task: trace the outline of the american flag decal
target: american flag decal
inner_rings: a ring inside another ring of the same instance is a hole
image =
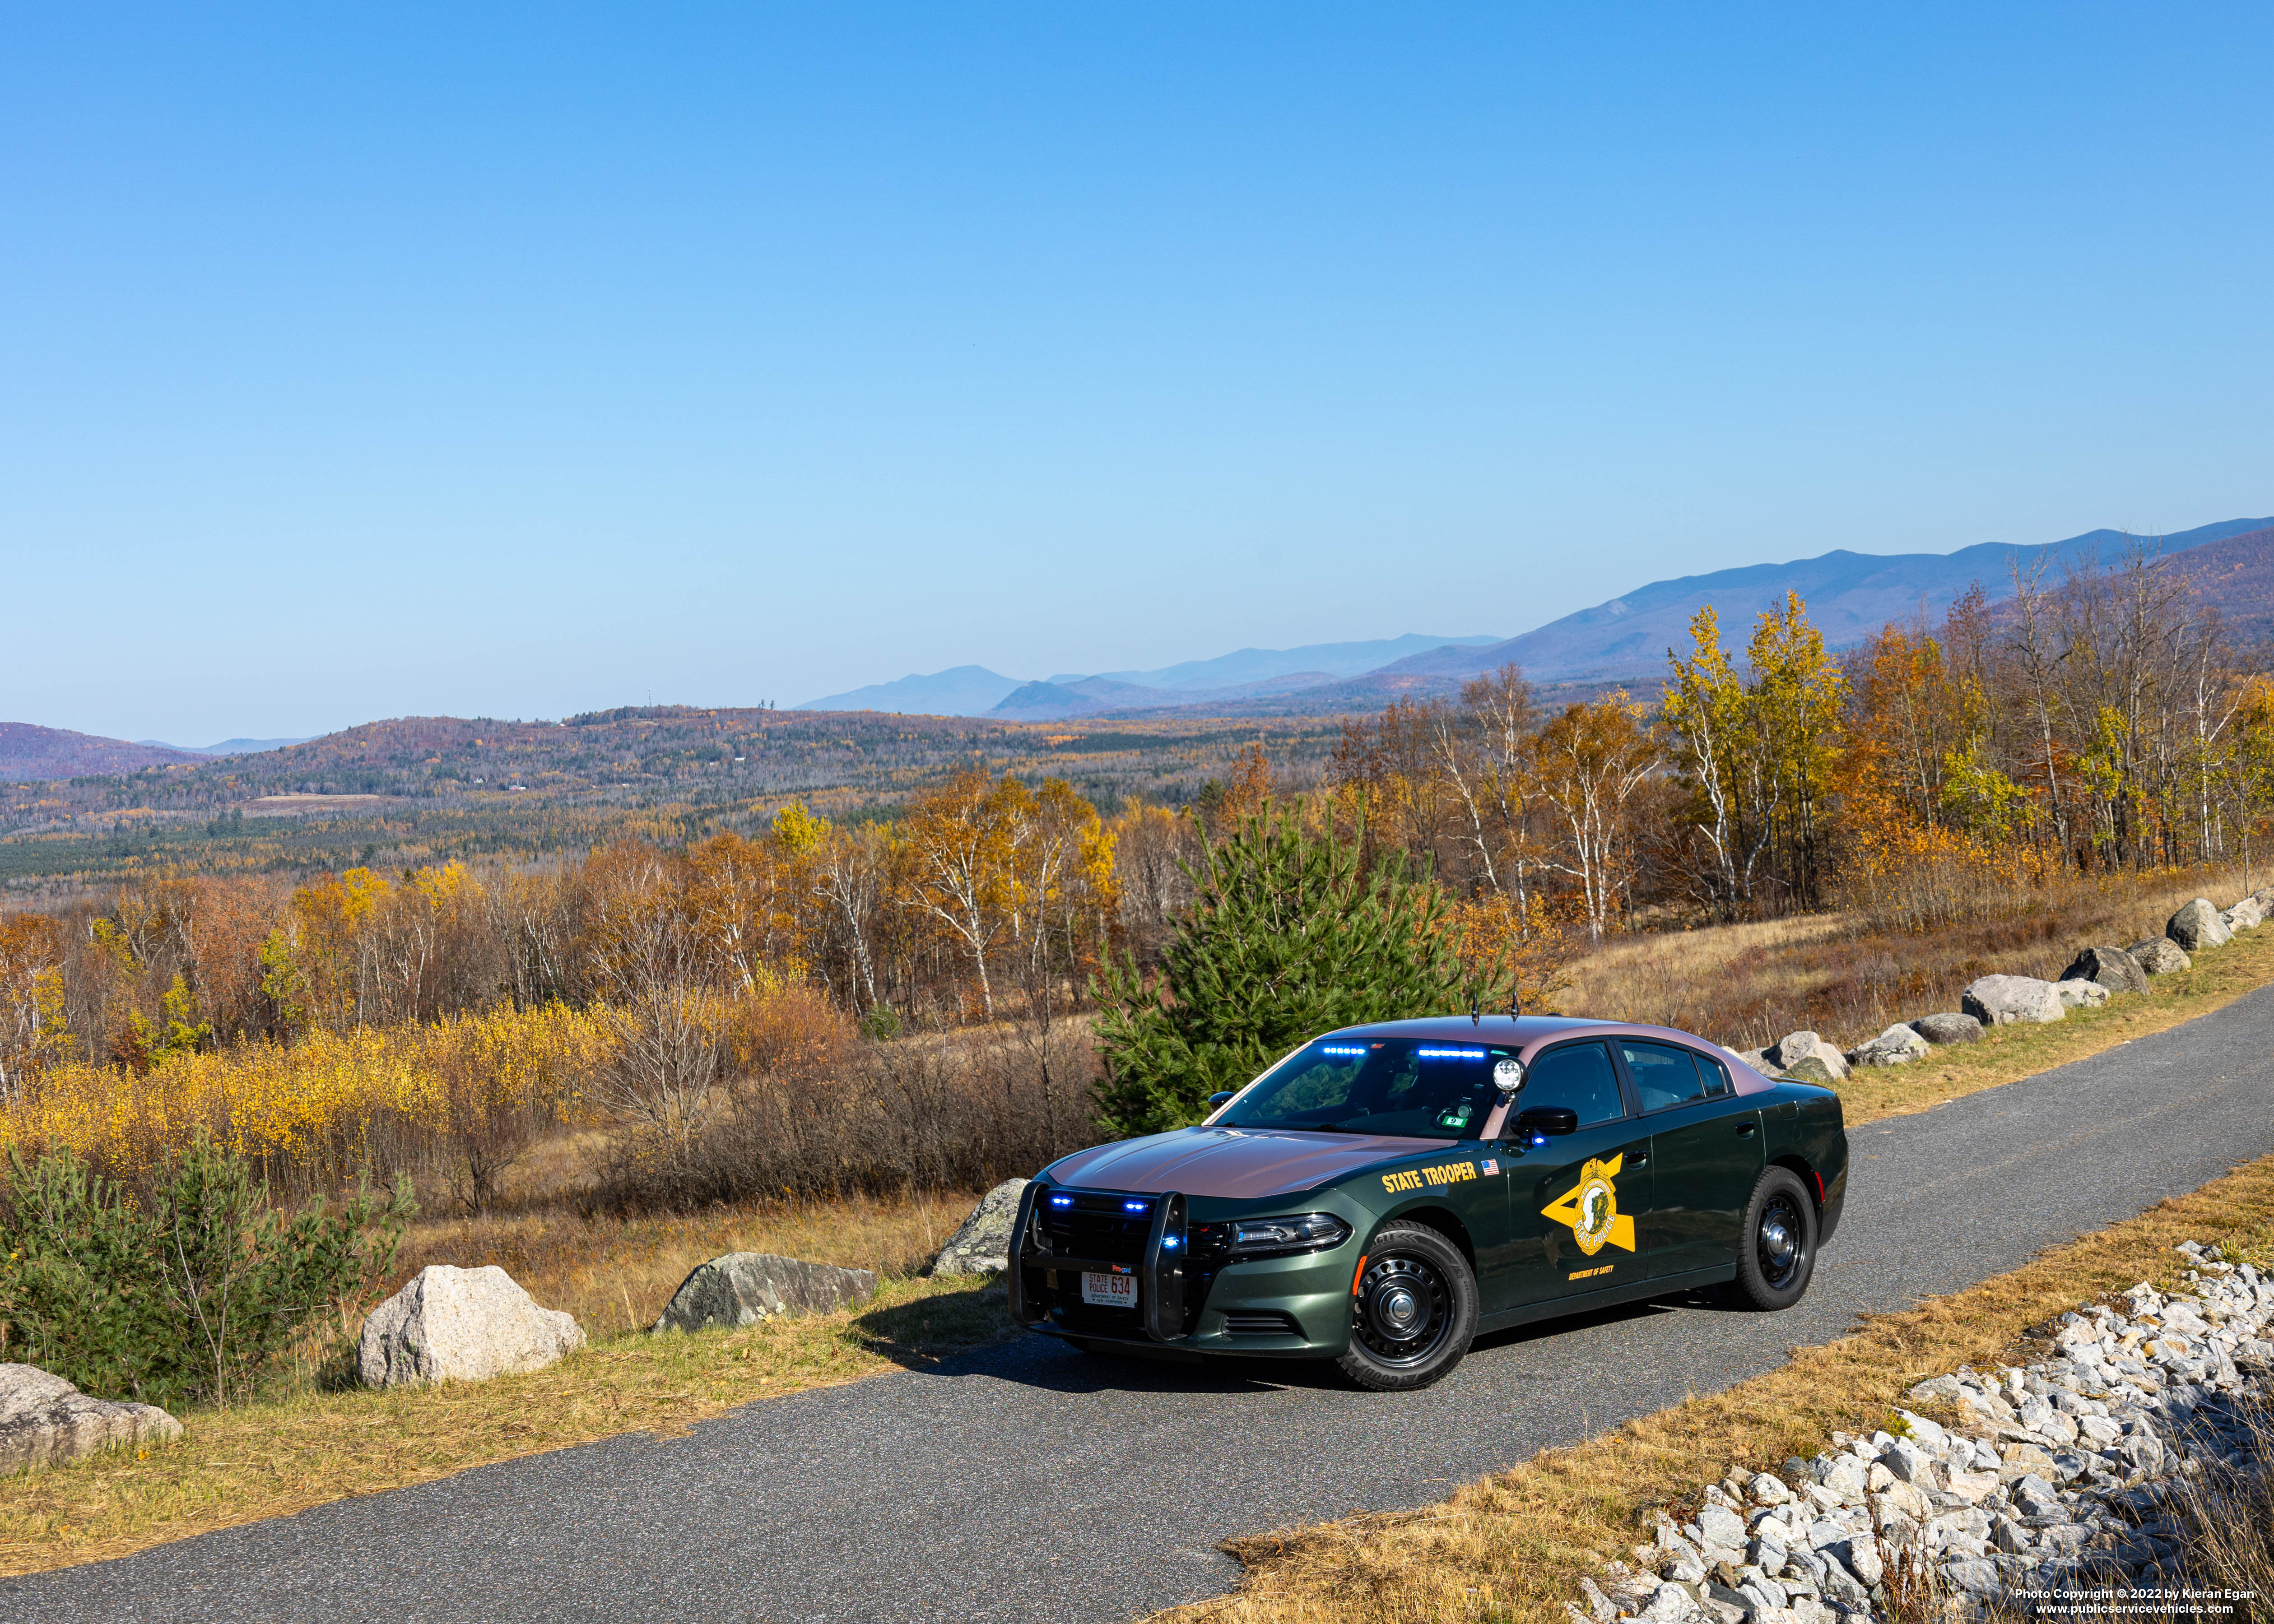
[[[1487,1176],[1496,1175],[1498,1171],[1496,1159],[1487,1159],[1482,1162],[1482,1172]]]

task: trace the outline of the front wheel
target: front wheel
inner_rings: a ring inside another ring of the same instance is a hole
[[[1799,1302],[1812,1275],[1817,1238],[1817,1215],[1813,1201],[1801,1179],[1788,1169],[1773,1165],[1763,1171],[1748,1202],[1738,1247],[1736,1278],[1725,1288],[1725,1296],[1735,1306],[1758,1311],[1778,1311]]]
[[[1375,1235],[1356,1288],[1350,1347],[1337,1364],[1356,1384],[1378,1392],[1426,1387],[1459,1364],[1474,1336],[1479,1313],[1479,1296],[1472,1271],[1459,1249],[1436,1229],[1401,1221],[1387,1225]]]

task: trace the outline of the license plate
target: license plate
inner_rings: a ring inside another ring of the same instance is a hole
[[[1082,1299],[1085,1304],[1133,1309],[1138,1304],[1136,1275],[1111,1273],[1084,1272],[1082,1278]]]

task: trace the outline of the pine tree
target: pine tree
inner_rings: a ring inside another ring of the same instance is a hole
[[[1201,1119],[1211,1093],[1239,1087],[1285,1053],[1322,1032],[1358,1023],[1467,1011],[1475,998],[1499,1005],[1506,992],[1497,967],[1481,980],[1468,978],[1437,932],[1441,904],[1434,886],[1408,878],[1399,853],[1368,873],[1364,866],[1364,822],[1349,839],[1304,835],[1299,801],[1291,813],[1266,808],[1206,853],[1194,880],[1196,897],[1165,953],[1163,974],[1148,983],[1131,959],[1108,966],[1096,990],[1104,1010],[1097,1031],[1107,1077],[1100,1090],[1103,1121],[1116,1134],[1162,1132]]]

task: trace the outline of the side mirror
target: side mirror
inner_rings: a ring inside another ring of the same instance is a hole
[[[1237,1091],[1223,1091],[1213,1094],[1209,1096],[1209,1102],[1211,1110],[1219,1109],[1235,1097]]]
[[[1573,1108],[1544,1106],[1526,1109],[1517,1114],[1514,1126],[1518,1130],[1552,1136],[1568,1135],[1576,1132],[1578,1124],[1576,1111]]]

